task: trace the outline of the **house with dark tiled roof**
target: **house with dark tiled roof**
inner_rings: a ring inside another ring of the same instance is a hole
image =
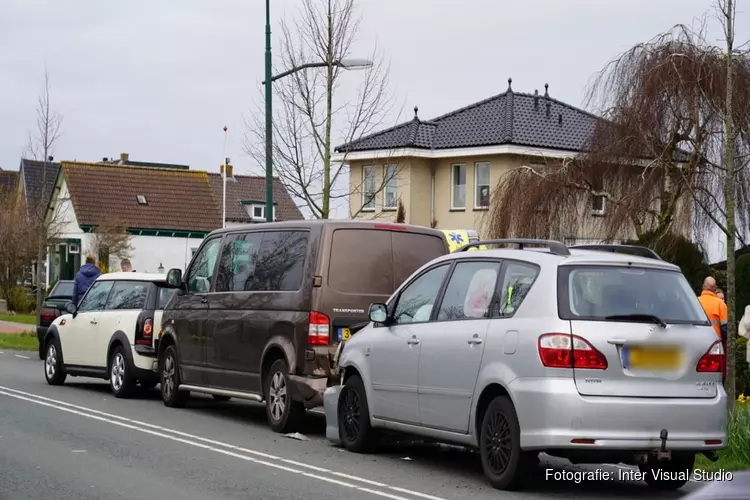
[[[4,196],[9,194],[16,193],[18,189],[19,173],[18,171],[9,171],[0,169],[0,196]]]
[[[227,226],[251,223],[261,223],[266,221],[265,208],[265,178],[256,176],[232,175],[230,171],[226,183],[226,220]],[[277,177],[273,179],[273,187],[274,221],[300,220],[304,218],[301,212],[294,202],[289,193]],[[215,198],[221,209],[222,205],[223,188],[222,177],[221,173],[208,173],[209,181],[214,193]]]
[[[421,120],[415,107],[413,120],[366,136],[336,148],[337,159],[350,165],[350,211],[359,218],[396,217],[398,199],[404,204],[407,223],[429,226],[435,220],[439,228],[480,229],[482,218],[489,208],[490,194],[505,172],[523,165],[543,164],[553,159],[573,158],[585,149],[598,120],[596,116],[551,97],[546,84],[544,94],[519,93],[513,90],[509,78],[507,91],[430,120]],[[591,216],[601,215],[604,208],[601,200],[592,200]]]
[[[68,279],[74,276],[87,254],[97,255],[95,232],[99,227],[124,227],[131,236],[130,241],[131,251],[129,257],[136,271],[157,272],[175,267],[183,270],[207,233],[222,226],[220,209],[211,186],[208,172],[184,169],[102,163],[67,162],[63,161],[54,181],[48,214],[56,223],[55,241],[49,252],[49,280]],[[119,267],[118,257],[109,257],[108,267]]]
[[[42,217],[50,198],[54,184],[56,178],[61,164],[54,162],[54,158],[50,157],[47,161],[42,161],[22,158],[20,162],[19,171],[19,181],[22,199],[25,204],[29,218]]]

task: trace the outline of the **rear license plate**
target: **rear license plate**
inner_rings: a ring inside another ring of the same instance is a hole
[[[681,357],[680,350],[674,347],[623,347],[623,360],[626,368],[650,370],[675,370],[679,368]]]
[[[351,337],[351,333],[349,328],[338,328],[338,337],[339,341],[346,341]]]

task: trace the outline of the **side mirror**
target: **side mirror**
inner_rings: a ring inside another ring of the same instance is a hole
[[[180,288],[183,286],[182,275],[182,271],[177,268],[173,268],[168,271],[166,281],[169,286],[173,288]]]
[[[370,305],[369,312],[369,318],[371,322],[377,323],[381,323],[385,324],[388,319],[388,313],[386,305],[381,303],[374,303]]]
[[[77,314],[77,309],[78,311],[77,305],[75,302],[71,301],[65,305],[65,311],[70,314],[72,314],[74,318]]]

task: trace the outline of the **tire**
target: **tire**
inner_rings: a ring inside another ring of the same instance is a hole
[[[264,391],[267,419],[273,431],[280,433],[286,433],[293,432],[298,429],[305,417],[305,409],[303,404],[292,399],[288,391],[288,367],[285,360],[279,359],[272,364],[264,379]]]
[[[169,344],[163,351],[159,359],[159,367],[161,391],[162,400],[165,406],[175,408],[179,408],[185,406],[189,397],[189,392],[179,390],[180,380],[179,369],[175,347]]]
[[[486,477],[494,488],[504,490],[512,490],[520,488],[533,469],[538,454],[522,452],[520,445],[520,426],[514,406],[507,396],[498,396],[489,405],[485,411],[479,431],[479,450],[483,469]]]
[[[61,385],[65,382],[67,375],[62,364],[61,351],[59,343],[55,338],[46,343],[44,368],[45,378],[48,384],[55,386]]]
[[[230,400],[232,398],[228,396],[218,395],[214,394],[213,396],[212,394],[213,399],[218,402],[226,402]]]
[[[45,360],[45,356],[46,352],[45,347],[43,341],[39,341],[38,351],[38,355],[40,360]]]
[[[670,460],[660,462],[651,456],[646,464],[639,464],[639,470],[645,475],[644,480],[651,488],[662,490],[675,490],[680,488],[688,482],[689,477],[682,477],[691,475],[694,467],[695,459],[695,453],[687,453],[675,454],[675,452]],[[667,476],[667,479],[662,479],[654,472],[659,470]],[[689,470],[688,474],[684,473]]]
[[[355,453],[362,453],[370,451],[374,448],[377,440],[377,433],[371,426],[369,411],[365,388],[360,375],[353,375],[347,379],[340,395],[337,410],[337,415],[339,430],[339,437],[344,448]]]
[[[133,376],[127,361],[125,349],[122,345],[118,345],[113,352],[108,364],[109,370],[109,381],[112,392],[115,397],[124,399],[132,396],[136,386],[136,381]]]

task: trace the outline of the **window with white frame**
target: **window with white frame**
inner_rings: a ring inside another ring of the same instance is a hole
[[[451,209],[465,209],[466,205],[466,166],[462,164],[453,164],[451,170]]]
[[[490,166],[488,162],[477,162],[475,165],[474,181],[475,187],[475,208],[481,209],[489,207],[490,193]]]
[[[376,207],[376,202],[375,198],[376,194],[376,171],[375,166],[364,166],[362,172],[362,194],[363,198],[362,203],[362,209],[366,211],[374,211]]]
[[[397,165],[386,165],[384,168],[384,180],[383,209],[396,209],[398,201],[397,186]]]
[[[247,212],[251,219],[255,221],[265,221],[266,219],[265,205],[261,204],[248,204],[244,205]],[[275,206],[273,209],[273,219],[276,220],[275,211]]]
[[[603,216],[605,213],[606,197],[602,196],[593,195],[591,199],[591,214],[595,216]]]

